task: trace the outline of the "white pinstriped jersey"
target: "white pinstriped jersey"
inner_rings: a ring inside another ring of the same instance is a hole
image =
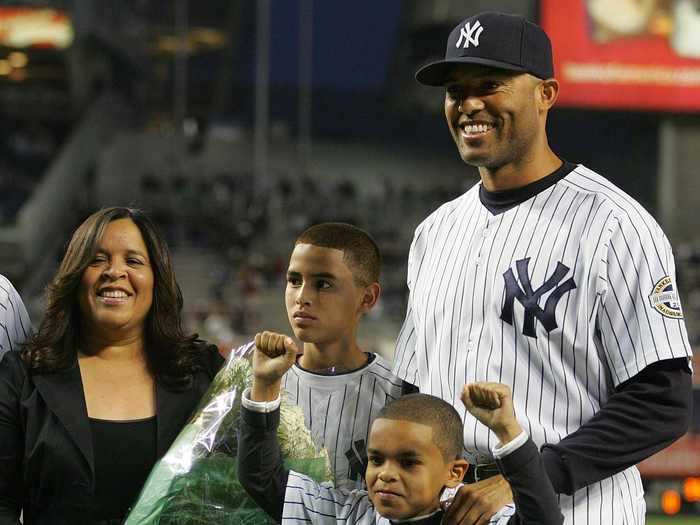
[[[425,391],[451,402],[463,416],[466,457],[479,463],[492,461],[490,451],[497,441],[493,434],[464,410],[459,398],[463,384],[478,381],[499,381],[511,386],[518,420],[538,445],[557,442],[577,429],[598,411],[615,388],[654,361],[691,356],[675,283],[675,267],[669,243],[656,221],[634,200],[601,176],[579,165],[563,179],[504,212],[494,215],[479,200],[479,185],[435,211],[416,230],[409,257],[407,282],[410,290],[408,313],[397,342],[394,366],[395,374]],[[645,507],[638,469],[632,468],[559,499],[566,523],[611,524],[643,523]]]
[[[0,274],[0,360],[5,352],[18,349],[20,344],[24,342],[31,332],[31,323],[26,309],[18,293],[8,279]]]
[[[306,371],[295,364],[284,376],[282,386],[286,393],[288,401],[301,407],[304,413],[306,426],[310,429],[314,443],[319,447],[325,447],[328,451],[336,487],[350,489],[364,487],[364,468],[366,464],[366,446],[371,422],[382,407],[389,401],[401,396],[403,382],[391,372],[391,365],[378,355],[374,355],[372,362],[354,371],[333,375],[324,375]]]
[[[329,524],[334,523],[350,525],[390,525],[390,521],[377,514],[365,490],[356,489],[351,491],[343,489],[336,489],[328,484],[320,484],[304,475],[290,471],[286,490],[282,521],[282,525],[290,525],[302,523],[308,523]],[[515,511],[511,504],[502,509],[490,519],[489,525],[506,525]]]

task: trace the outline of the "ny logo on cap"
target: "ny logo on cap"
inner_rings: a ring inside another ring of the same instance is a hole
[[[479,47],[479,38],[484,28],[483,27],[478,20],[477,20],[473,27],[470,22],[466,23],[463,28],[460,29],[460,36],[455,47],[460,48],[458,47],[468,48],[470,43],[475,47]]]

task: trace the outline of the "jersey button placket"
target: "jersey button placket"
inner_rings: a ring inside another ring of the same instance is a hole
[[[485,240],[489,233],[489,221],[487,220],[484,225],[482,231],[481,240],[474,259],[475,267],[479,267],[482,262],[482,258],[481,255],[483,251],[484,245]]]
[[[490,231],[491,222],[489,218],[487,218],[485,222],[485,224],[483,228],[482,233],[483,238],[485,238],[489,236],[491,229]]]

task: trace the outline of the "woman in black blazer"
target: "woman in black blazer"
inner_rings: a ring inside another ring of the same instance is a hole
[[[223,362],[215,348],[183,332],[181,325],[182,296],[173,273],[168,248],[150,220],[140,211],[127,208],[107,208],[92,215],[75,232],[57,274],[48,288],[47,308],[39,329],[22,351],[7,354],[0,363],[0,524],[18,524],[21,511],[25,525],[121,523],[156,460],[168,449]]]

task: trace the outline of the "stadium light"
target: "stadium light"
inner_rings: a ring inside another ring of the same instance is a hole
[[[700,502],[700,477],[689,477],[684,480],[683,487],[683,495],[685,500],[692,503]]]
[[[13,68],[21,68],[25,67],[28,63],[28,58],[26,54],[22,52],[17,52],[17,51],[9,54],[7,59]]]
[[[681,496],[678,491],[674,490],[664,490],[661,495],[661,507],[664,513],[668,515],[673,515],[677,514],[680,510],[681,506]]]

